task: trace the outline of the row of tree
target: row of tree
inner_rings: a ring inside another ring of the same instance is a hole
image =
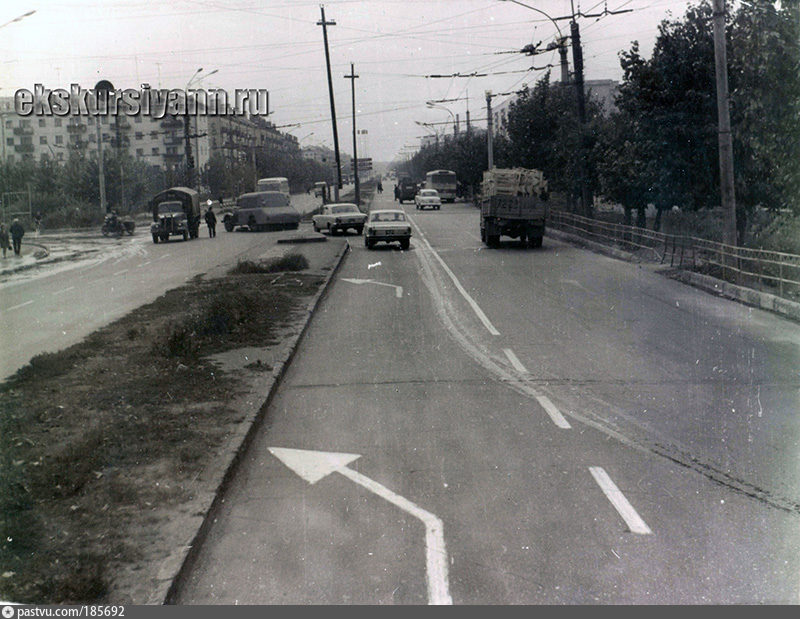
[[[21,204],[27,209],[29,193],[32,212],[40,212],[47,227],[92,225],[101,220],[98,163],[96,156],[88,156],[84,150],[71,150],[63,163],[47,157],[37,161],[32,159],[0,163],[0,197],[4,197],[6,212],[18,211]],[[331,181],[331,171],[321,163],[304,159],[299,148],[288,146],[284,150],[271,152],[257,151],[254,166],[252,159],[231,159],[215,153],[200,172],[200,184],[213,198],[230,197],[254,190],[257,178],[276,176],[288,177],[292,191],[304,191],[320,180]],[[127,152],[109,149],[104,152],[104,172],[107,207],[125,215],[143,210],[154,195],[168,187],[186,184],[186,169],[182,165],[175,169],[165,169],[131,157]]]
[[[662,211],[676,206],[689,211],[719,206],[719,173],[712,9],[706,1],[690,6],[682,18],[663,20],[650,58],[643,57],[637,42],[619,55],[623,76],[613,113],[606,114],[598,102],[589,97],[585,130],[587,156],[585,178],[592,192],[624,206],[629,221],[631,211],[638,211],[640,226],[648,203],[657,208],[656,228]],[[800,12],[797,1],[748,0],[739,4],[726,20],[737,208],[740,242],[744,236],[748,220],[756,208],[800,210]],[[507,135],[495,138],[493,154],[497,167],[522,166],[544,170],[553,191],[561,192],[575,205],[580,189],[580,135],[574,87],[552,82],[548,73],[530,89],[525,89],[510,106]],[[400,169],[420,179],[428,169],[445,168],[456,170],[462,183],[477,185],[487,161],[485,134],[474,132],[424,147]]]

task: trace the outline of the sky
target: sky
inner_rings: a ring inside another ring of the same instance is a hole
[[[137,88],[143,83],[164,88],[183,88],[196,73],[195,87],[234,89],[263,88],[270,92],[270,121],[306,145],[333,146],[333,137],[319,2],[300,0],[172,0],[162,3],[142,0],[4,0],[0,5],[0,96],[12,96],[17,89],[40,83],[48,88],[69,87],[73,82],[90,89],[99,79],[108,79],[116,88]],[[540,13],[505,0],[331,0],[324,3],[326,20],[337,22],[328,31],[340,149],[352,154],[352,112],[350,62],[355,68],[356,117],[359,156],[387,162],[418,148],[421,137],[434,131],[451,131],[456,114],[463,130],[467,108],[475,126],[486,127],[485,91],[511,92],[542,77],[546,63],[558,65],[557,51],[532,57],[510,52],[542,40],[543,47],[557,36],[555,23]],[[624,10],[622,14],[579,19],[585,64],[585,79],[621,79],[618,54],[638,39],[642,53],[649,57],[661,20],[684,15],[687,0],[580,0],[574,8],[588,14]],[[569,21],[556,19],[571,14],[570,0],[526,0],[555,20],[564,35],[569,32]],[[475,73],[489,73],[482,77],[425,77]],[[454,99],[428,108],[426,101]],[[8,22],[34,9],[35,13],[13,23]],[[557,79],[560,71],[554,66],[552,76]],[[494,105],[506,97],[495,97]]]

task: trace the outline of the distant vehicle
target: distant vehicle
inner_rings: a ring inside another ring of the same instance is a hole
[[[441,207],[441,200],[438,192],[433,189],[421,189],[414,198],[417,211],[426,208],[431,208],[438,211]]]
[[[370,211],[364,230],[364,236],[365,246],[371,250],[377,242],[382,242],[390,243],[398,240],[401,248],[406,250],[410,247],[411,228],[403,211],[398,209],[388,209]]]
[[[358,235],[362,234],[367,215],[361,212],[355,204],[349,203],[337,203],[324,206],[322,212],[312,217],[313,228],[317,232],[326,230],[331,234],[336,234],[339,230],[343,232],[351,228],[355,230]]]
[[[111,236],[120,237],[126,232],[130,235],[134,235],[135,225],[135,221],[128,217],[122,218],[111,212],[106,214],[101,229],[102,236]]]
[[[182,236],[184,240],[197,238],[201,217],[199,201],[199,194],[194,190],[187,187],[174,187],[159,193],[150,201],[149,205],[153,218],[150,230],[154,243],[169,241],[171,236]]]
[[[288,195],[282,192],[272,191],[265,192],[255,192],[243,194],[237,198],[236,209],[231,213],[223,214],[223,224],[227,232],[233,231],[237,228],[245,227],[251,231],[257,231],[287,229],[298,229],[301,215],[291,206]]]
[[[409,177],[403,177],[398,184],[398,199],[401,204],[406,200],[413,200],[417,192],[418,188],[417,184]]]
[[[440,197],[443,202],[454,202],[457,194],[457,181],[455,172],[448,170],[433,170],[426,173],[425,188],[437,190]]]
[[[481,194],[481,216],[480,227],[481,239],[488,247],[497,247],[501,235],[517,238],[529,247],[537,248],[542,246],[548,212],[548,201],[547,183],[541,171],[521,168],[505,169],[494,168],[484,172]]]
[[[290,188],[288,179],[284,177],[270,177],[257,180],[256,192],[276,191],[284,193],[288,196],[290,196]]]

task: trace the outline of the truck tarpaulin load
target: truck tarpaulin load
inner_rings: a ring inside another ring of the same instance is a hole
[[[186,187],[174,187],[157,194],[149,203],[153,218],[151,226],[151,232],[154,243],[169,241],[171,236],[182,236],[184,240],[198,238],[201,215],[200,210],[199,195],[196,191]]]
[[[398,199],[401,204],[406,200],[413,201],[416,195],[418,187],[416,183],[409,177],[403,177],[398,184]]]
[[[547,205],[548,196],[547,183],[541,171],[521,168],[505,169],[494,169],[485,171],[481,191],[481,217],[480,228],[482,241],[492,248],[498,246],[501,235],[517,239],[531,247],[541,247],[545,230],[545,224],[548,210]]]

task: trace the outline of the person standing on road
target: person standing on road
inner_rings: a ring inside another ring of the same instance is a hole
[[[15,255],[21,255],[21,241],[24,234],[24,229],[22,225],[15,217],[10,228],[10,232],[12,239],[13,247]]]
[[[0,245],[2,245],[2,252],[4,260],[6,257],[7,250],[10,249],[9,240],[9,233],[5,223],[0,223]]]
[[[216,235],[215,228],[217,220],[211,206],[209,206],[205,214],[205,220],[207,224],[209,232],[209,237],[213,239]]]

